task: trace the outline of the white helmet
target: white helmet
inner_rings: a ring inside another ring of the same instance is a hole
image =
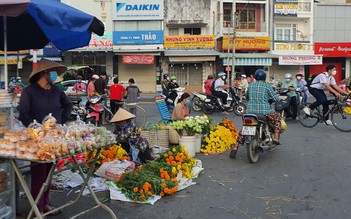
[[[292,79],[292,75],[290,73],[286,73],[285,75],[285,79]]]

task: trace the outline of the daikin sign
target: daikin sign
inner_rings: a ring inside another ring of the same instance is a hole
[[[113,0],[113,20],[163,20],[163,1],[161,0],[147,0],[149,1],[143,0]]]

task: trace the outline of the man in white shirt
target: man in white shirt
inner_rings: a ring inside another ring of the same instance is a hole
[[[346,92],[337,86],[334,76],[337,74],[336,67],[333,65],[328,65],[326,68],[326,72],[322,73],[315,77],[311,83],[309,90],[309,91],[315,98],[317,100],[308,107],[307,106],[303,109],[304,111],[307,115],[311,115],[311,110],[313,110],[317,107],[322,104],[323,108],[323,115],[324,115],[328,112],[329,108],[326,95],[323,89],[327,88],[329,91],[339,98],[340,98],[341,94],[339,93],[347,94]],[[332,123],[329,119],[329,118],[328,114],[325,118],[326,120],[326,124],[328,125],[332,125]]]
[[[226,77],[226,74],[223,72],[219,72],[218,75],[218,79],[214,82],[212,83],[216,83],[214,85],[215,92],[214,90],[213,95],[214,95],[222,99],[223,105],[226,108],[230,106],[227,104],[227,100],[228,94],[223,90],[226,89],[230,86],[225,85],[224,81]],[[229,114],[225,111],[223,111],[223,114]]]

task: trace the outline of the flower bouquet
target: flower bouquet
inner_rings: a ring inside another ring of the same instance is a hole
[[[209,132],[210,128],[210,118],[205,115],[203,116],[194,116],[196,117],[190,116],[185,118],[185,120],[172,122],[171,125],[178,133],[181,136],[185,136],[183,135],[189,136],[193,136],[198,133],[199,134],[205,134]]]
[[[130,158],[127,152],[122,148],[120,144],[116,144],[105,148],[102,148],[98,158],[97,159],[95,166],[96,168],[100,167],[103,163],[108,162],[115,160],[130,160]],[[95,157],[97,150],[95,149],[94,151],[88,152],[85,155],[87,161],[91,160]]]

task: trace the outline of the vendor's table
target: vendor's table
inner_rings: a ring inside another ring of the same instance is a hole
[[[0,158],[9,160],[24,191],[28,199],[31,206],[31,209],[27,217],[27,219],[31,218],[33,211],[37,218],[41,219],[45,216],[74,204],[79,201],[82,196],[85,187],[87,187],[90,193],[96,204],[95,206],[87,210],[81,212],[71,217],[71,218],[75,218],[88,212],[99,207],[101,207],[110,213],[110,214],[113,219],[117,219],[117,218],[113,211],[108,207],[100,202],[93,190],[88,183],[89,178],[92,176],[94,170],[95,164],[100,152],[103,147],[98,147],[94,159],[83,163],[78,161],[74,155],[68,155],[57,159],[52,161],[43,161],[35,160],[37,161],[23,159],[19,159],[15,157],[6,157],[0,156]],[[44,193],[50,185],[51,180],[54,174],[68,169],[77,168],[80,174],[84,181],[82,185],[79,193],[76,199],[56,208],[41,215],[37,207],[37,204]],[[44,182],[35,201],[26,182],[23,177],[22,173],[20,169],[24,167],[19,166],[16,160],[30,161],[32,165],[43,163],[51,163],[53,164],[50,170],[45,182]],[[58,161],[67,158],[71,156],[74,162],[71,166],[58,171],[55,171]],[[89,163],[90,165],[87,175],[85,176],[81,166],[86,164]]]

